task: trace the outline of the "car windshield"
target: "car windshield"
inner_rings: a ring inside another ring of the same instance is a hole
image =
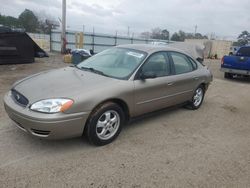
[[[87,70],[107,76],[120,79],[128,79],[135,70],[145,58],[147,54],[144,52],[132,49],[122,48],[111,48],[95,55],[91,57],[77,65],[78,68],[85,70]]]

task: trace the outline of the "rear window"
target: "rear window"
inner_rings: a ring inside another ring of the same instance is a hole
[[[239,49],[237,53],[237,56],[246,56],[250,57],[250,47],[243,47]]]
[[[192,58],[188,57],[188,58],[192,64],[194,69],[197,69],[197,64],[196,63]]]

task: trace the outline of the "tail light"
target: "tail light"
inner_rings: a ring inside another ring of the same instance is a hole
[[[221,64],[224,64],[224,55],[221,60]]]

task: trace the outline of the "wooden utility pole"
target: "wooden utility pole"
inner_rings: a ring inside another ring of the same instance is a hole
[[[195,31],[194,35],[196,35],[197,31],[197,27],[199,26],[195,25]]]
[[[66,49],[66,0],[62,0],[62,24],[61,39],[61,53],[65,53]]]

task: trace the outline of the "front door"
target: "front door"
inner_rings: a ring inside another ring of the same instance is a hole
[[[168,103],[167,96],[170,95],[170,91],[166,89],[169,85],[170,88],[174,78],[171,77],[171,68],[169,59],[166,52],[159,52],[152,54],[144,64],[138,71],[137,75],[136,79],[134,80],[135,94],[135,115],[139,115],[144,113],[149,112],[165,107]],[[155,78],[144,78],[146,79],[141,78],[138,75],[155,75]]]

